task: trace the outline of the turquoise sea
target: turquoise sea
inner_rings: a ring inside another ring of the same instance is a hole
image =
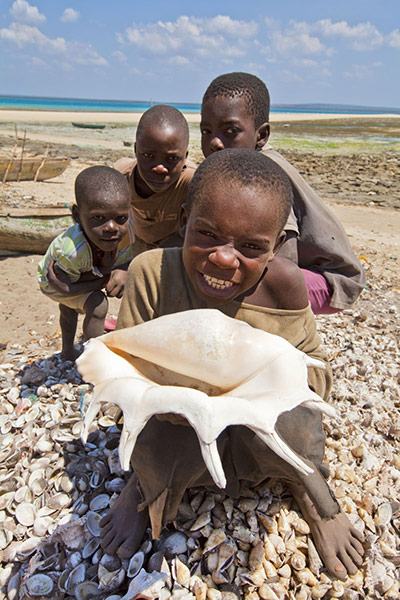
[[[19,96],[0,96],[0,109],[23,110],[75,111],[80,112],[134,112],[141,113],[156,104],[168,104],[186,113],[195,113],[200,112],[200,104],[188,103],[167,103],[150,100],[144,101],[96,100],[92,99],[58,98]],[[400,108],[355,106],[351,105],[311,104],[273,104],[270,112],[281,113],[309,113],[344,114],[400,114]]]

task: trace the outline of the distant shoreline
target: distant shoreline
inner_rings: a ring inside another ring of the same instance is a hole
[[[26,122],[36,123],[41,122],[51,123],[50,122],[60,123],[75,122],[79,123],[134,124],[138,122],[143,113],[99,112],[93,112],[45,110],[4,109],[0,108],[0,123],[13,122],[17,123]],[[379,119],[386,118],[400,119],[400,114],[380,113],[373,114],[335,113],[282,113],[270,113],[270,122],[277,122],[349,119]],[[187,113],[183,113],[189,123],[200,123],[200,113],[193,112]]]

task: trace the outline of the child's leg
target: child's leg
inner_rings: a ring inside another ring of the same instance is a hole
[[[62,336],[62,350],[61,355],[64,360],[69,360],[73,361],[78,357],[80,352],[74,347],[74,342],[77,326],[78,314],[75,310],[60,303],[59,305],[60,315],[60,324]]]
[[[85,316],[83,324],[83,332],[85,341],[92,338],[100,336],[104,333],[104,321],[107,314],[108,306],[108,301],[105,295],[102,291],[95,291],[89,295],[84,305]]]
[[[294,497],[305,519],[309,525],[313,539],[319,554],[330,574],[342,580],[346,579],[348,575],[354,575],[363,562],[364,549],[362,545],[363,534],[353,527],[345,514],[338,508],[328,517],[329,510],[324,511],[326,516],[321,516],[316,508],[313,496],[318,495],[318,505],[323,505],[326,509],[335,502],[327,485],[319,472],[315,470],[313,474],[303,478],[303,482],[296,484],[292,483],[288,486]]]
[[[127,484],[110,510],[103,518],[100,523],[101,529],[101,544],[106,553],[110,555],[118,554],[122,558],[130,558],[141,544],[143,536],[149,520],[147,507],[141,511],[137,509],[142,500],[137,485],[137,480],[136,475],[132,474]]]
[[[340,312],[342,311],[330,306],[331,293],[329,288],[328,283],[322,274],[302,268],[301,270],[305,281],[312,310],[314,314],[332,314]]]

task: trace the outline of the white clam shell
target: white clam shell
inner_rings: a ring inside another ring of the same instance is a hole
[[[138,551],[140,552],[135,553],[130,560],[127,572],[128,577],[132,578],[136,576],[138,574],[142,567],[144,562],[144,554],[142,551]]]
[[[86,515],[86,522],[87,528],[92,535],[99,538],[101,529],[100,528],[100,523],[101,517],[98,513],[91,511],[89,511]]]
[[[36,516],[36,510],[35,506],[27,502],[23,502],[17,506],[15,510],[15,516],[19,523],[25,526],[32,526],[35,520]]]

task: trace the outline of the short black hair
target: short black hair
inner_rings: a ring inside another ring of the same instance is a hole
[[[145,127],[152,127],[161,128],[167,126],[173,127],[175,130],[180,131],[184,138],[187,145],[189,141],[189,129],[187,121],[181,112],[172,106],[166,105],[156,105],[145,111],[139,121],[136,133],[136,139],[139,137]]]
[[[264,123],[269,121],[270,101],[269,91],[263,81],[254,75],[242,72],[233,72],[218,76],[209,85],[203,97],[202,106],[208,101],[220,96],[230,97],[228,98],[244,97],[246,101],[246,105],[250,114],[254,120],[255,127],[258,128]]]
[[[130,198],[128,181],[125,176],[115,169],[107,166],[97,165],[85,169],[79,173],[75,181],[75,192],[76,204],[80,207],[100,191],[106,196],[125,195]]]
[[[190,183],[186,207],[189,214],[194,208],[198,208],[207,197],[207,190],[212,188],[217,183],[225,182],[229,185],[234,184],[262,190],[262,194],[268,198],[274,205],[276,209],[279,232],[283,229],[291,210],[293,195],[290,179],[280,166],[263,154],[250,149],[231,148],[211,154],[197,169]]]

